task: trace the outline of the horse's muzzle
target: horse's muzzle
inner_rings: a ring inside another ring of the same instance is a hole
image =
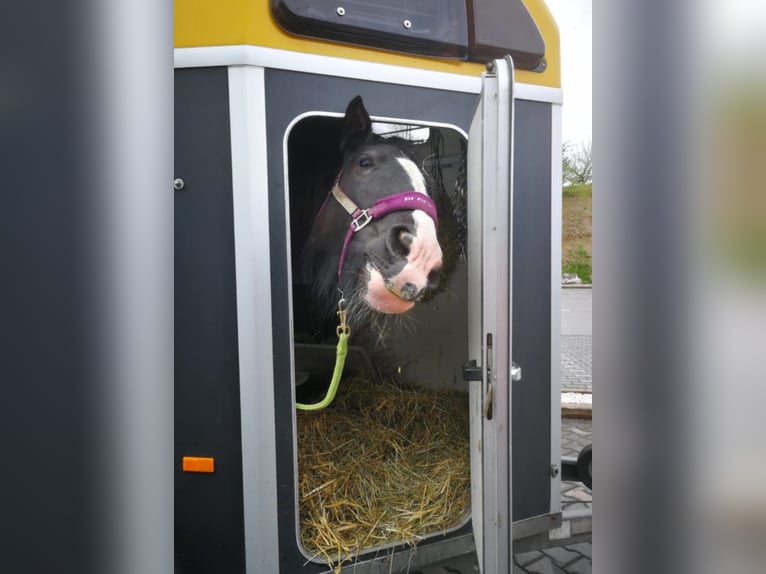
[[[398,287],[393,281],[383,279],[387,290],[404,301],[413,302],[419,301],[423,296],[425,294],[426,288],[420,289],[414,284],[409,282]]]
[[[367,270],[368,276],[365,299],[368,305],[373,309],[381,313],[390,314],[397,314],[405,312],[412,308],[415,304],[415,300],[406,298],[399,287],[389,279],[385,278],[382,274],[375,266],[368,264]]]
[[[442,251],[437,239],[434,221],[424,212],[415,209],[412,214],[414,227],[397,226],[392,229],[386,245],[388,258],[404,264],[398,268],[396,273],[389,274],[391,270],[375,264],[377,259],[368,254],[368,275],[366,300],[371,307],[380,312],[394,314],[407,311],[429,291],[437,287],[440,279],[442,264]]]

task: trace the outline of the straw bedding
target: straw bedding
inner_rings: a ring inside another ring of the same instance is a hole
[[[448,390],[429,390],[404,387],[388,382],[380,383],[358,376],[342,382],[334,403],[326,410],[315,412],[297,412],[300,533],[305,550],[337,565],[364,551],[394,544],[415,544],[428,535],[444,531],[462,523],[470,509],[469,421],[467,394]]]

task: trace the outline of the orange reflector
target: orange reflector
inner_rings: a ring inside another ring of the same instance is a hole
[[[182,471],[189,472],[214,473],[214,458],[210,457],[189,457],[185,456],[182,460]]]

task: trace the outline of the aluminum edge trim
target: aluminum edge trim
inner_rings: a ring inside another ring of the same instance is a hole
[[[290,232],[290,197],[288,151],[289,138],[295,126],[307,117],[317,117],[342,118],[345,114],[318,110],[311,110],[299,114],[290,121],[284,132],[282,141],[285,214],[285,224],[287,232],[287,245],[291,245]],[[373,122],[394,123],[427,127],[440,127],[450,129],[461,135],[468,142],[468,134],[461,128],[454,124],[391,116],[380,116],[374,115],[370,117]],[[299,495],[296,487],[294,496],[295,520],[295,537],[298,549],[304,557],[317,564],[326,564],[305,550],[300,539]],[[291,381],[295,380],[295,343],[294,339],[292,295],[288,299],[290,322],[290,351]],[[298,480],[298,453],[296,448],[293,452],[293,475],[296,485]],[[449,534],[462,528],[472,520],[470,512],[462,523],[454,527],[447,529],[444,533]],[[379,552],[383,550],[392,551],[395,546],[388,544],[384,546],[367,549],[363,553]],[[288,284],[293,288],[291,255],[288,249]],[[292,422],[293,436],[297,438],[297,422],[295,410],[293,411]],[[389,556],[385,560],[398,560],[406,553],[398,552]],[[292,388],[292,403],[296,402],[295,384]],[[412,562],[412,557],[408,555],[407,563],[414,567],[418,562]],[[434,533],[426,536],[426,540],[434,539],[438,534]],[[349,568],[362,567],[366,563],[356,563]],[[374,558],[369,562],[377,562],[383,559]]]
[[[551,477],[550,510],[553,513],[561,511],[561,310],[561,287],[562,191],[562,105],[552,105],[551,110],[551,312],[550,372],[551,378],[551,464],[559,468],[559,473]]]
[[[273,574],[279,571],[277,516],[277,498],[273,363],[272,352],[269,229],[268,210],[259,208],[258,200],[268,197],[267,154],[264,69],[255,67],[231,67],[229,71],[229,94],[236,277],[243,484],[245,557],[247,574]]]

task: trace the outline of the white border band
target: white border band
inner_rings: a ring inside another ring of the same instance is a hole
[[[551,347],[550,351],[551,365],[551,464],[560,470],[551,480],[550,507],[552,513],[559,512],[561,508],[561,305],[562,211],[562,105],[552,105],[551,110]]]
[[[174,68],[183,68],[222,66],[251,66],[341,77],[477,94],[481,92],[481,77],[356,60],[248,45],[232,45],[194,48],[175,48],[174,53]],[[562,89],[518,83],[515,86],[515,99],[562,104]]]
[[[283,136],[282,147],[284,162],[283,168],[285,203],[285,222],[287,233],[286,239],[287,245],[291,245],[290,230],[290,198],[288,152],[289,140],[293,128],[301,121],[308,117],[342,118],[344,114],[340,113],[315,110],[301,113],[292,119],[285,130]],[[377,116],[373,115],[371,119],[374,124],[378,122],[423,127],[437,127],[449,129],[459,134],[467,143],[469,135],[461,128],[453,124],[398,117]],[[319,564],[328,564],[323,558],[308,552],[304,547],[300,538],[299,492],[296,486],[294,493],[295,522],[296,526],[295,532],[297,547],[306,560]],[[291,358],[291,380],[295,380],[295,360],[294,353],[295,343],[294,336],[292,296],[288,296],[291,342],[290,346]],[[431,540],[437,537],[457,531],[470,522],[472,514],[468,513],[463,521],[456,525],[445,530],[426,534],[421,542]],[[393,549],[400,544],[398,542],[364,549],[363,554],[388,552],[393,560]],[[294,448],[293,461],[293,479],[298,485],[298,448]],[[287,257],[288,285],[293,286],[291,271],[292,267],[291,256],[288,249]],[[294,438],[298,436],[297,427],[297,411],[293,409],[292,425]],[[292,385],[292,404],[296,402],[295,391],[296,385]]]
[[[273,357],[270,281],[269,228],[268,210],[263,207],[268,191],[264,69],[250,66],[233,66],[228,70],[232,165],[233,205],[234,221],[241,421],[246,574],[272,574],[279,571],[278,538],[277,521],[272,518],[277,516],[276,448],[274,402]]]

